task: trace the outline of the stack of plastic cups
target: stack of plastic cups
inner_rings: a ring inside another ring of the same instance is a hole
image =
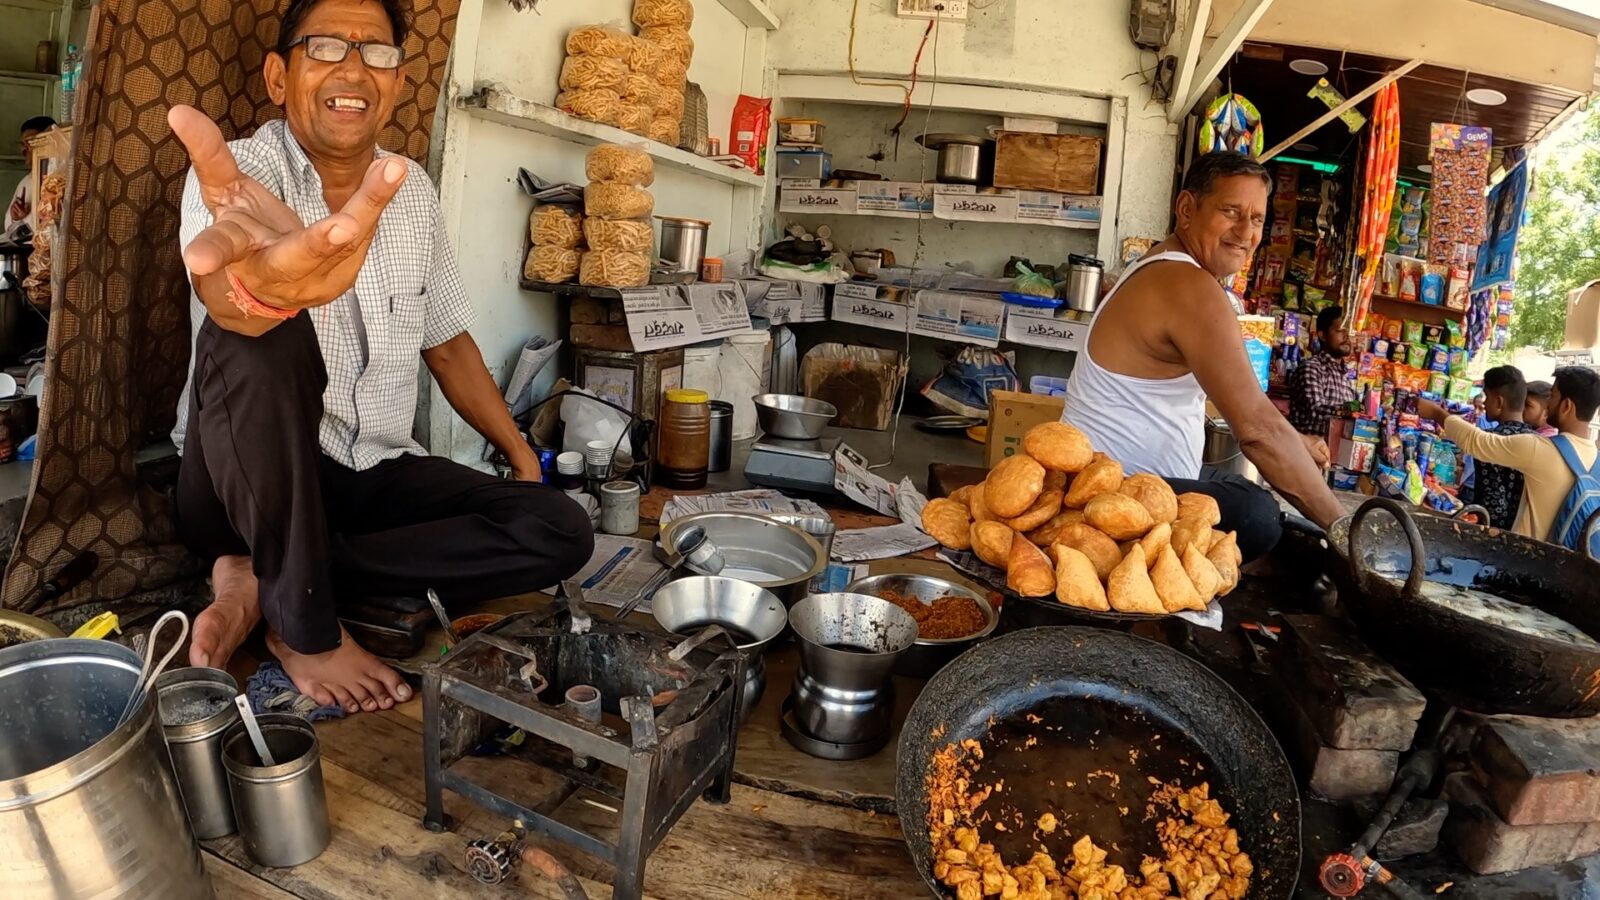
[[[560,454],[556,457],[557,487],[564,491],[581,490],[584,484],[585,472],[585,459],[582,453],[575,451],[568,451]]]
[[[585,453],[587,465],[587,476],[591,493],[598,495],[599,486],[610,479],[613,452],[616,445],[614,441],[594,440],[587,443]]]

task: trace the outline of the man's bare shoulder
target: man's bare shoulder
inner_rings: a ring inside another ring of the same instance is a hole
[[[1131,298],[1149,298],[1157,300],[1164,306],[1180,305],[1187,307],[1198,308],[1217,303],[1227,304],[1226,297],[1218,281],[1198,266],[1179,260],[1159,260],[1145,265],[1132,275],[1120,292]]]

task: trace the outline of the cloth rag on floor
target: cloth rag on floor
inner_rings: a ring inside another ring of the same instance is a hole
[[[245,691],[253,712],[258,715],[269,713],[290,713],[313,723],[326,719],[343,719],[346,714],[344,708],[337,704],[321,706],[311,696],[300,693],[278,662],[264,662],[247,681]]]

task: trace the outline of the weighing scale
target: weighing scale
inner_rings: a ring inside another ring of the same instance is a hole
[[[823,494],[835,493],[833,453],[840,443],[840,438],[827,437],[811,440],[785,440],[763,434],[752,447],[745,466],[745,475],[748,481],[760,486]]]

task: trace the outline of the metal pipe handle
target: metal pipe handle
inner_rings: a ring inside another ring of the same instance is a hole
[[[1482,505],[1475,503],[1465,505],[1454,513],[1452,518],[1463,521],[1467,516],[1472,515],[1477,517],[1477,522],[1484,527],[1490,527],[1492,523],[1488,510]]]
[[[1403,505],[1392,499],[1384,497],[1373,497],[1362,504],[1351,518],[1348,539],[1348,550],[1352,574],[1357,585],[1362,591],[1370,593],[1368,586],[1370,579],[1375,573],[1367,567],[1360,553],[1361,526],[1365,518],[1375,510],[1381,509],[1391,514],[1401,524],[1410,547],[1411,563],[1402,591],[1402,597],[1408,601],[1417,598],[1424,575],[1424,548],[1420,531],[1413,517]]]

